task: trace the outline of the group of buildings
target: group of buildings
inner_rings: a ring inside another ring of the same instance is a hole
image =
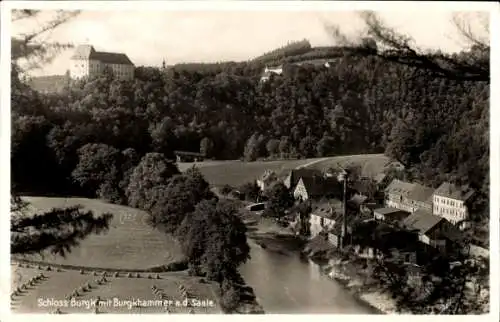
[[[357,220],[366,220],[380,223],[415,233],[418,237],[418,243],[440,252],[449,252],[450,247],[454,246],[461,237],[460,231],[467,226],[469,215],[468,207],[474,195],[474,190],[467,187],[460,187],[448,182],[443,183],[436,189],[417,184],[396,179],[387,183],[385,175],[378,175],[374,178],[361,178],[351,184],[346,192],[346,205],[343,205],[343,186],[334,175],[319,170],[307,169],[297,169],[290,172],[285,176],[280,176],[272,172],[266,172],[258,181],[259,187],[264,190],[271,186],[277,180],[281,180],[292,192],[296,199],[309,200],[312,206],[309,225],[311,238],[321,235],[335,247],[339,245],[342,231],[344,213],[347,214],[345,223],[348,235],[352,230],[352,225]],[[406,256],[411,260],[417,260],[415,253],[410,253]]]

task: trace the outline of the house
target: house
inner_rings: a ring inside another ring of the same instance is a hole
[[[323,201],[316,204],[313,208],[311,212],[310,219],[310,226],[311,238],[318,236],[320,232],[327,231],[333,228],[340,214],[342,214],[343,209],[342,202],[338,200],[333,199],[329,201]]]
[[[135,66],[131,61],[126,54],[122,53],[104,52],[95,51],[94,47],[90,45],[79,45],[70,59],[71,60],[69,69],[71,78],[78,79],[95,76],[100,74],[107,68],[112,70],[114,77],[125,80],[129,80],[133,79]]]
[[[294,198],[300,200],[304,201],[310,199],[317,200],[326,197],[338,197],[338,196],[342,189],[340,183],[336,180],[330,178],[326,178],[314,176],[310,177],[305,176],[300,178],[298,182],[293,191]]]
[[[200,153],[185,151],[174,151],[174,153],[176,157],[177,162],[196,162],[203,161],[204,157],[204,155]]]
[[[298,183],[301,177],[324,177],[323,173],[320,170],[303,168],[297,168],[299,169],[295,169],[291,170],[284,180],[284,183],[286,187],[293,191]]]
[[[256,182],[262,192],[268,189],[275,183],[279,180],[277,175],[274,171],[268,170],[265,171],[265,172]]]
[[[416,211],[418,209],[423,209],[431,213],[432,213],[432,205],[434,189],[415,183],[413,188],[408,196],[409,202],[412,206],[413,211]]]
[[[442,217],[436,216],[429,212],[421,209],[419,209],[406,218],[401,223],[401,227],[408,230],[417,232],[419,237],[419,241],[425,244],[435,248],[441,251],[446,251],[447,245],[447,240],[450,240],[450,235],[453,234],[452,228],[449,222]]]
[[[433,210],[433,214],[444,218],[451,222],[453,224],[460,224],[459,228],[465,228],[465,221],[469,219],[468,204],[475,192],[474,190],[466,186],[460,187],[448,182],[443,182],[435,191],[433,195],[433,201],[434,205]]]
[[[411,212],[412,208],[407,206],[407,200],[410,193],[414,186],[413,184],[409,183],[396,179],[394,179],[385,190],[385,206],[389,208],[395,208]]]
[[[385,190],[385,207],[394,208],[411,212],[421,209],[432,212],[432,198],[434,191],[433,189],[416,183],[410,183],[395,179],[394,179]]]
[[[383,221],[389,223],[398,223],[408,217],[411,213],[406,211],[394,208],[390,208],[384,207],[386,208],[380,208],[373,210],[374,218],[379,221]]]
[[[282,66],[272,67],[270,68],[266,66],[260,80],[261,82],[265,82],[269,80],[270,79],[272,75],[281,75],[283,72],[283,68]]]

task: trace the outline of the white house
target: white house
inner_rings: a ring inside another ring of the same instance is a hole
[[[272,67],[270,68],[266,66],[260,80],[262,82],[268,81],[273,74],[278,75],[282,75],[283,71],[283,67],[282,66]]]
[[[472,197],[474,194],[474,190],[468,187],[458,187],[450,182],[445,182],[436,189],[433,195],[433,214],[444,218],[453,224],[462,223],[459,228],[465,228],[465,224],[463,221],[469,220],[469,213],[467,203]]]

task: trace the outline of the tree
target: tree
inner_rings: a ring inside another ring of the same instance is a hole
[[[294,200],[293,196],[288,188],[287,188],[283,183],[279,182],[274,184],[266,194],[268,198],[268,204],[264,214],[271,217],[280,218],[284,216],[286,210],[288,210],[294,204]]]
[[[62,209],[53,209],[47,212],[30,215],[26,214],[28,204],[16,195],[11,198],[11,254],[29,254],[40,253],[47,250],[52,253],[64,256],[80,243],[81,240],[92,234],[99,234],[107,231],[109,227],[109,223],[114,215],[106,213],[96,217],[91,211],[82,211],[81,207],[73,207]]]
[[[99,196],[108,199],[112,195],[118,193],[118,186],[121,174],[121,156],[120,151],[113,147],[103,144],[87,144],[78,149],[78,155],[79,161],[72,173],[73,179],[92,196]],[[111,200],[120,202],[122,198],[115,199],[115,195]],[[101,189],[102,185],[106,185],[106,189]],[[109,190],[116,190],[116,193]]]
[[[187,217],[184,225],[187,231],[183,244],[187,252],[188,257],[193,264],[202,266],[202,270],[208,278],[221,284],[225,279],[232,279],[237,273],[238,266],[246,262],[250,257],[249,253],[250,251],[246,238],[246,227],[237,215],[235,207],[231,203],[205,200],[199,203],[193,213]]]
[[[197,204],[204,200],[208,200],[217,199],[198,169],[193,167],[184,173],[175,175],[170,180],[167,185],[159,185],[153,188],[148,199],[151,200],[149,207],[152,225],[163,229],[170,233],[175,232],[178,237],[183,234],[178,230],[185,217],[194,210]]]
[[[23,72],[39,68],[53,60],[61,51],[73,47],[69,44],[50,41],[45,36],[58,27],[79,15],[81,10],[68,11],[64,10],[58,10],[54,12],[53,16],[44,23],[38,24],[38,28],[30,33],[19,36],[11,37],[11,44],[12,48],[11,53],[12,64],[15,65],[16,70]],[[42,14],[42,10],[24,9],[14,9],[12,12],[12,22],[15,23],[19,21],[31,20],[35,20]],[[20,65],[24,65],[22,68]]]
[[[333,137],[326,135],[324,135],[318,142],[316,148],[318,158],[319,157],[329,156],[333,152],[334,144],[335,142]]]
[[[256,202],[258,198],[260,195],[260,189],[256,182],[254,181],[252,182],[246,183],[244,184],[238,189],[240,193],[244,198],[245,200],[250,201]]]
[[[213,153],[214,145],[213,141],[210,138],[206,137],[200,141],[200,153],[204,155],[204,156],[208,158],[212,157]]]
[[[94,216],[92,212],[84,212],[78,207],[62,209],[54,209],[49,212],[27,216],[23,213],[26,209],[27,203],[20,198],[14,189],[11,198],[11,254],[26,254],[39,253],[47,250],[64,256],[68,252],[74,247],[78,245],[78,242],[91,234],[104,232],[108,229],[112,214],[106,214],[99,216]],[[27,110],[23,105],[27,102],[23,98],[30,91],[21,79],[23,72],[39,67],[52,60],[59,51],[70,46],[59,43],[51,43],[46,40],[39,40],[40,36],[49,33],[62,24],[79,14],[79,10],[71,12],[61,10],[56,12],[56,17],[45,24],[39,29],[23,37],[11,38],[12,95],[11,99],[12,111]],[[12,11],[13,21],[34,18],[42,11],[27,9]]]
[[[248,140],[245,146],[244,155],[245,162],[246,161],[256,161],[259,156],[259,142],[258,137],[256,133],[254,133]]]
[[[166,159],[162,154],[156,153],[147,153],[141,160],[134,170],[130,177],[130,182],[126,191],[126,195],[130,206],[146,210],[149,210],[153,201],[155,201],[150,198],[153,187],[168,185],[170,179],[175,175],[180,173],[178,169],[174,163]]]
[[[279,150],[280,141],[275,139],[271,139],[267,142],[266,147],[267,151],[270,157],[274,157],[278,154]]]
[[[460,35],[469,46],[469,52],[473,55],[472,60],[463,55],[450,55],[437,51],[424,51],[415,46],[411,37],[398,32],[389,26],[373,11],[364,11],[361,15],[366,26],[366,33],[360,41],[352,41],[342,33],[338,26],[326,26],[333,37],[343,45],[351,47],[353,54],[364,56],[375,56],[394,63],[415,67],[419,70],[424,70],[436,77],[458,80],[473,81],[490,81],[489,58],[490,54],[489,33],[489,27],[487,14],[479,15],[483,31],[482,35],[471,27],[470,19],[454,15],[453,22]],[[366,46],[366,39],[370,39],[371,46]],[[378,50],[373,50],[373,45],[377,46]]]

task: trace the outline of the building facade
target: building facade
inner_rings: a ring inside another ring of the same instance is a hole
[[[406,182],[396,179],[394,179],[385,190],[385,207],[399,209],[413,213],[419,209],[423,209],[432,213],[433,201],[433,196],[434,190],[431,188],[423,186],[419,184]]]
[[[71,58],[70,67],[69,69],[71,78],[78,79],[92,77],[102,74],[107,69],[111,70],[114,77],[123,80],[132,80],[134,77],[134,72],[135,66],[126,55],[122,53],[100,52],[95,51],[94,47],[90,45],[81,45],[76,48],[75,52]]]
[[[461,222],[460,229],[465,227],[464,221],[469,220],[469,213],[467,204],[474,194],[474,190],[466,187],[462,188],[450,183],[446,182],[438,187],[434,193],[433,198],[433,214],[444,218],[455,225]]]

